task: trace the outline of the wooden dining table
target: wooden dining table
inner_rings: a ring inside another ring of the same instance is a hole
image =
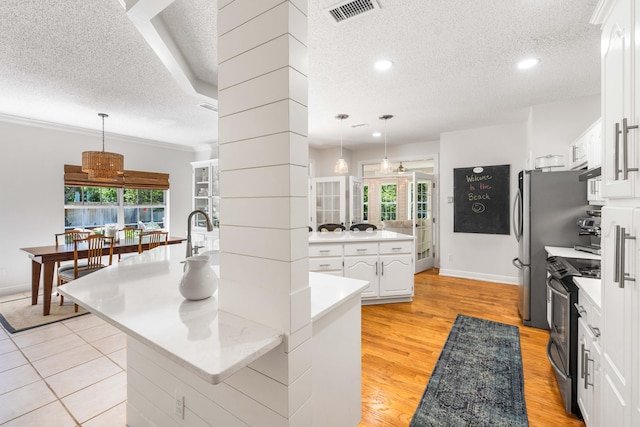
[[[56,245],[25,248],[19,249],[27,253],[32,262],[31,279],[32,305],[36,305],[38,301],[39,288],[41,273],[44,270],[43,284],[44,290],[43,315],[49,315],[53,285],[55,265],[58,262],[74,260],[74,244],[67,244],[65,245]],[[115,255],[138,252],[139,246],[138,237],[129,239],[121,239],[114,244],[113,251],[113,255]],[[167,244],[179,244],[187,239],[180,237],[169,237]],[[87,258],[89,252],[85,249],[80,249],[78,252],[78,258]],[[104,256],[109,256],[109,248],[105,247],[103,251]],[[143,242],[143,250],[148,250],[148,243]]]

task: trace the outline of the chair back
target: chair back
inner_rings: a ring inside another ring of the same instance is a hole
[[[148,248],[152,249],[161,245],[168,245],[168,232],[165,231],[155,230],[152,231],[141,231],[139,235],[139,240],[138,249],[139,253],[143,253],[143,243],[148,243]]]
[[[74,242],[74,240],[83,239],[87,237],[87,236],[91,234],[89,231],[71,230],[67,230],[63,232],[55,234],[55,243],[57,248],[60,245],[72,245]]]
[[[357,223],[359,224],[354,224],[350,226],[350,231],[356,231],[354,230],[363,231],[372,231],[377,230],[377,226],[373,224],[365,223]]]
[[[77,277],[78,261],[78,254],[79,250],[83,250],[85,245],[87,249],[88,253],[86,260],[87,264],[85,268],[88,270],[93,270],[102,268],[108,265],[112,265],[114,240],[114,237],[110,236],[109,237],[102,235],[91,234],[83,239],[74,240],[74,267]],[[108,262],[105,266],[103,263],[103,252],[105,247],[109,247],[108,258]]]
[[[136,230],[138,230],[137,228],[133,227],[125,227],[121,230],[123,231],[123,236],[125,240],[132,240],[136,237],[135,234]]]
[[[345,231],[346,227],[345,226],[341,224],[327,223],[328,224],[323,224],[319,226],[318,227],[318,231],[321,232]]]

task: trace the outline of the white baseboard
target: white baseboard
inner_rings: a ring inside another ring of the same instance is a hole
[[[518,277],[494,275],[475,272],[453,270],[449,269],[440,269],[439,274],[442,276],[456,277],[497,283],[514,285],[518,285]]]
[[[0,296],[11,295],[12,295],[25,292],[31,292],[31,287],[30,283],[21,283],[23,284],[18,284],[5,287],[0,287]]]

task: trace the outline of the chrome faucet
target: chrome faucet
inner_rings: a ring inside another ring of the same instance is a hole
[[[207,231],[213,231],[213,226],[209,217],[205,211],[201,210],[194,210],[189,214],[187,222],[188,222],[187,239],[186,257],[192,256],[193,248],[191,243],[191,239],[192,217],[198,213],[204,216],[206,223],[207,227]]]

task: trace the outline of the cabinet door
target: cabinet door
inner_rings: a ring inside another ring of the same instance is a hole
[[[319,225],[329,223],[346,224],[346,192],[345,177],[341,176],[339,177],[315,178],[312,181],[312,197],[315,202],[313,228],[316,229]]]
[[[577,391],[577,395],[578,405],[582,414],[584,422],[587,426],[591,427],[593,396],[592,390],[594,382],[593,377],[593,370],[592,363],[588,360],[593,360],[591,356],[591,341],[589,338],[589,330],[583,318],[579,318],[578,323],[578,359],[577,374],[578,378]]]
[[[637,282],[625,278],[635,278],[637,256],[636,241],[628,237],[637,236],[637,230],[634,226],[634,216],[639,215],[635,208],[605,206],[602,210],[602,242],[603,246],[602,271],[602,317],[603,331],[601,339],[603,356],[602,411],[602,419],[607,421],[608,425],[629,426],[632,382],[632,374],[635,370],[631,358],[636,357],[636,366],[638,354],[633,352],[637,339],[634,335],[635,310],[637,310]]]
[[[413,296],[413,259],[412,255],[408,255],[380,256],[380,297],[408,295]]]
[[[626,118],[631,126],[637,124],[632,108],[634,100],[632,90],[633,74],[633,66],[631,60],[633,45],[633,24],[632,5],[630,0],[619,0],[613,8],[603,27],[602,42],[602,89],[601,93],[603,109],[602,115],[603,137],[603,196],[607,198],[624,197],[634,196],[634,182],[637,178],[638,172],[629,172],[628,179],[624,179],[623,166],[628,160],[628,167],[633,168],[638,167],[636,147],[637,134],[638,130],[631,130],[626,136],[627,141],[626,148],[623,143],[624,137],[619,130],[622,125],[622,120]]]
[[[363,290],[361,294],[363,298],[379,297],[379,282],[378,277],[379,271],[378,260],[378,256],[365,256],[361,257],[344,257],[344,277],[370,281],[368,287]]]

